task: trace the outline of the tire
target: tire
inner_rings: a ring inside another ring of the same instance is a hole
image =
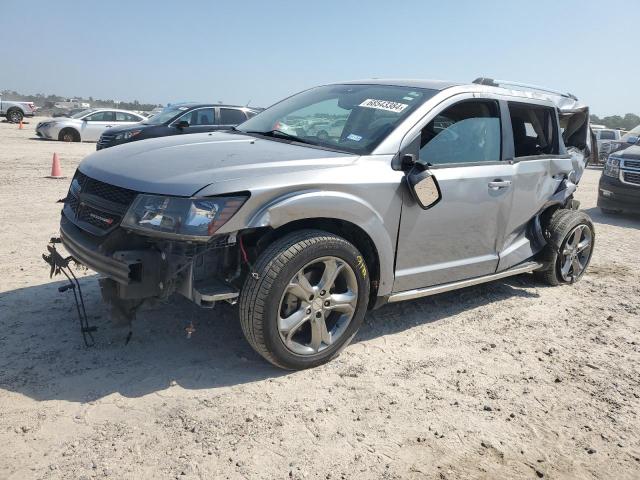
[[[543,228],[547,241],[547,245],[543,251],[542,258],[545,267],[535,272],[536,277],[547,284],[554,286],[575,283],[582,277],[590,262],[595,243],[595,232],[593,224],[589,216],[581,211],[558,209],[550,217]]]
[[[274,365],[283,369],[296,370],[315,367],[334,359],[354,336],[362,323],[367,309],[370,286],[366,265],[360,253],[351,243],[336,235],[321,230],[301,230],[287,235],[271,244],[258,258],[252,274],[248,275],[240,295],[240,322],[244,335],[255,351]],[[326,291],[321,289],[330,270],[335,269],[334,282]],[[298,314],[297,327],[283,328],[287,321],[293,326],[292,319]],[[322,342],[314,342],[314,332],[322,331]],[[315,295],[306,295],[311,287]],[[351,299],[348,306],[345,299]],[[310,337],[309,344],[304,343]]]
[[[23,120],[24,116],[23,111],[18,108],[12,108],[7,111],[6,117],[8,122],[11,123],[19,123]]]
[[[80,135],[75,129],[71,128],[65,128],[59,133],[58,138],[59,141],[72,142],[80,142]]]

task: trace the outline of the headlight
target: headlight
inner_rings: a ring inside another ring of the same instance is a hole
[[[115,137],[116,140],[123,140],[121,139],[127,140],[141,133],[141,130],[131,130],[133,131],[129,131],[117,134]]]
[[[607,176],[612,177],[618,178],[619,176],[620,159],[612,156],[609,156],[607,160],[603,170],[603,174]]]
[[[179,238],[198,241],[206,241],[236,213],[248,197],[241,196],[225,197],[191,198],[170,197],[142,194],[137,196],[122,221],[122,226],[129,229],[172,238]]]

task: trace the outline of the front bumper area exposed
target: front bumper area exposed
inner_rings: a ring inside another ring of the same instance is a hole
[[[164,289],[168,267],[161,252],[148,248],[117,249],[110,252],[103,251],[108,242],[103,240],[101,244],[92,236],[84,232],[68,220],[63,214],[61,219],[60,232],[62,243],[72,257],[79,263],[111,279],[116,282],[117,296],[122,299],[139,299],[153,297],[162,297],[165,293]],[[136,244],[131,242],[132,247]]]
[[[202,251],[191,251],[190,244],[164,242],[138,236],[118,228],[105,238],[94,236],[85,232],[74,224],[63,214],[61,218],[60,233],[62,244],[77,262],[101,274],[114,282],[112,286],[116,298],[123,300],[140,300],[153,297],[163,299],[174,293],[179,293],[202,307],[212,307],[216,301],[224,300],[233,303],[238,296],[238,290],[227,282],[223,270],[229,270],[227,264],[234,255],[229,255],[232,249],[226,238],[222,238],[220,243]]]
[[[60,235],[63,244],[72,257],[82,264],[95,271],[113,279],[122,284],[127,285],[131,282],[131,266],[119,260],[101,253],[97,244],[91,241],[87,235],[74,225],[63,215],[60,227]]]

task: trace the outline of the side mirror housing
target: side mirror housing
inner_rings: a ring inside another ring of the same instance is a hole
[[[428,170],[414,167],[406,176],[407,182],[410,190],[416,202],[425,210],[430,208],[437,204],[441,199],[441,193],[437,182],[434,176]]]
[[[175,124],[176,128],[181,129],[188,128],[189,126],[189,122],[185,120],[182,120]]]
[[[635,136],[631,136],[626,139],[627,143],[634,145],[638,142],[639,138],[640,137]]]

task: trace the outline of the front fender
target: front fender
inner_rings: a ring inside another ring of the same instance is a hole
[[[390,294],[393,283],[393,267],[394,251],[393,242],[386,228],[382,215],[369,203],[363,199],[348,193],[333,191],[310,190],[303,192],[298,192],[276,200],[258,210],[250,219],[248,223],[248,228],[270,227],[275,229],[294,221],[317,218],[342,220],[357,225],[367,233],[377,249],[380,272],[380,282],[377,294],[381,296]]]

